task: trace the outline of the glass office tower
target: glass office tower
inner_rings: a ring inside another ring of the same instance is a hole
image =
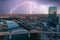
[[[48,23],[49,21],[49,26],[53,26],[56,27],[56,25],[58,22],[57,10],[57,7],[49,7],[49,18]]]

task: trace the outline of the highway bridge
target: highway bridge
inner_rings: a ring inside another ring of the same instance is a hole
[[[25,30],[15,30],[17,31],[12,31],[11,34],[24,34],[28,33],[26,34],[33,33],[45,33],[50,34],[48,33],[56,34],[60,34],[60,32],[55,32],[51,31],[53,32],[41,31],[33,30],[29,31]],[[0,35],[9,35],[9,32],[0,32]]]

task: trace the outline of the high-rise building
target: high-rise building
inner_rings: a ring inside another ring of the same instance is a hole
[[[54,26],[55,27],[58,22],[57,10],[57,7],[49,7],[49,16],[48,23],[49,21],[49,26]]]
[[[49,17],[51,17],[51,18],[55,16],[56,18],[57,11],[57,7],[49,7]]]
[[[60,14],[58,15],[59,17],[59,21],[58,21],[60,25]]]

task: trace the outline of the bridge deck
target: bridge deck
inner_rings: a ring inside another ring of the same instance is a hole
[[[29,31],[25,30],[15,30],[17,31],[12,31],[11,34],[20,34],[31,33],[52,33],[55,34],[53,33],[60,34],[60,32],[54,32],[42,31],[33,30]],[[8,32],[0,32],[0,35],[8,35],[10,33]]]

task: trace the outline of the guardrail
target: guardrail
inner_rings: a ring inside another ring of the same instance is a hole
[[[33,30],[29,31],[25,30],[17,30],[9,32],[12,34],[20,34],[31,33],[52,33],[55,34],[53,33],[60,34],[60,32],[54,32],[42,31]],[[0,35],[8,35],[10,33],[8,32],[0,32]]]

